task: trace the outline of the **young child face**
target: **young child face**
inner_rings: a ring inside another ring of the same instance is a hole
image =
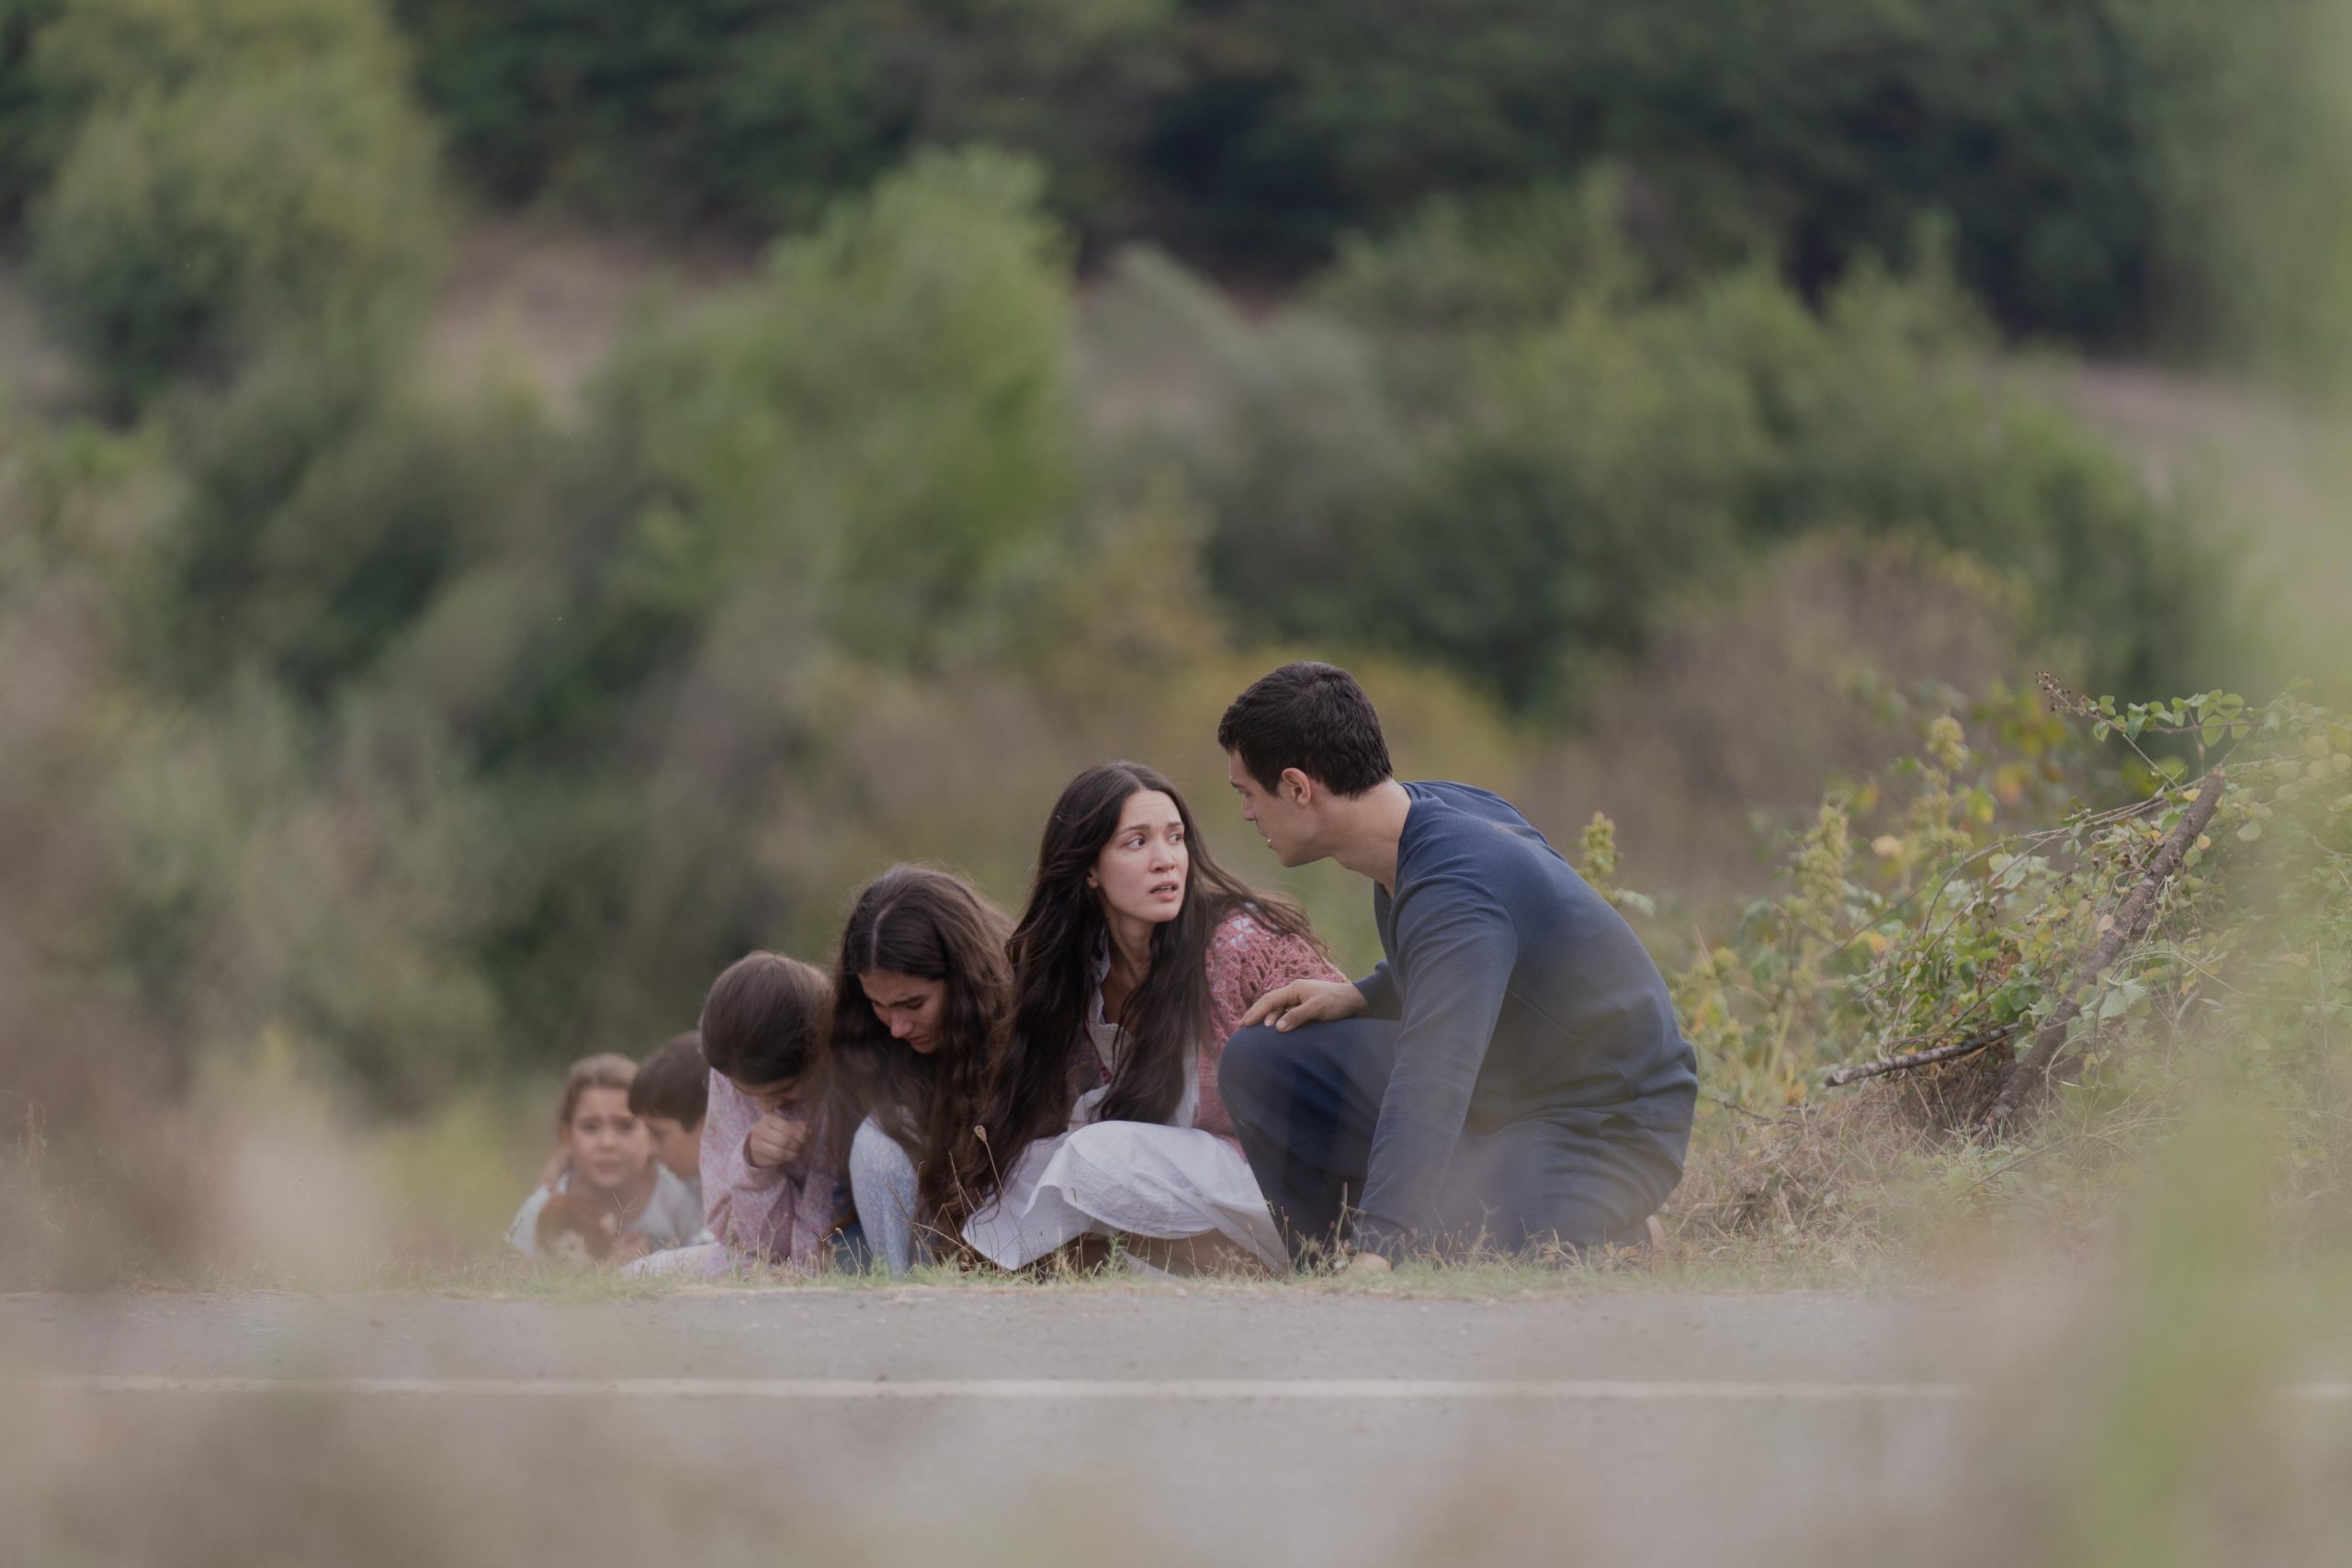
[[[626,1089],[592,1087],[582,1092],[561,1134],[576,1175],[593,1189],[607,1193],[620,1193],[633,1187],[647,1177],[653,1156],[651,1139],[644,1122],[629,1111]]]
[[[689,1128],[674,1118],[650,1113],[642,1119],[649,1132],[654,1154],[673,1173],[686,1180],[698,1179],[702,1134],[702,1122]]]

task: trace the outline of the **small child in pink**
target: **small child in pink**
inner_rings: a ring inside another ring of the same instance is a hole
[[[809,964],[763,951],[740,960],[718,976],[706,1000],[700,1026],[702,1051],[711,1068],[701,1148],[701,1183],[707,1227],[718,1245],[705,1272],[774,1264],[813,1274],[829,1267],[840,1222],[841,1151],[835,1145],[840,1118],[832,1113],[820,1036],[832,1005],[829,977]]]

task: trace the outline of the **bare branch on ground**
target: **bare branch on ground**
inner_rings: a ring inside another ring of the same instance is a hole
[[[1831,1087],[1840,1087],[1894,1072],[1917,1069],[1964,1057],[2010,1040],[2021,1027],[2014,1021],[1928,1050],[1884,1055],[1871,1060],[1834,1068],[1825,1075],[1825,1082]]]
[[[2027,1096],[2044,1080],[2072,1023],[2081,1012],[2083,997],[2125,949],[2143,939],[2153,920],[2163,888],[2179,870],[2187,853],[2211,819],[2224,788],[2223,770],[2217,768],[2207,774],[2194,801],[2162,843],[2147,872],[2126,901],[2107,934],[2085,959],[2061,1004],[2037,1029],[2030,1051],[2006,1069],[1978,1128],[1979,1136],[1994,1134],[2018,1110]]]

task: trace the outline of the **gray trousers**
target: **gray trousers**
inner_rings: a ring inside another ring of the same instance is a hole
[[[928,1253],[917,1237],[918,1176],[915,1164],[903,1148],[869,1116],[856,1130],[849,1154],[848,1171],[853,1201],[867,1247],[889,1275],[899,1276]]]

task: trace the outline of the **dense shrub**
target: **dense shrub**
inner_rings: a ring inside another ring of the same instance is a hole
[[[644,499],[621,547],[634,600],[672,612],[705,610],[751,572],[775,572],[784,609],[858,656],[922,667],[956,644],[960,624],[1049,534],[1075,496],[1067,361],[1070,283],[1062,243],[1036,209],[1037,180],[1030,166],[990,153],[922,157],[808,236],[778,246],[763,282],[743,297],[719,301],[683,325],[625,347],[599,391],[596,446],[633,465],[630,488]]]
[[[361,703],[322,723],[260,682],[242,679],[198,705],[134,711],[114,739],[117,766],[94,805],[106,913],[105,979],[138,996],[141,1012],[184,1063],[279,1035],[325,1057],[338,1076],[391,1109],[428,1104],[477,1076],[500,1052],[499,999],[474,958],[514,881],[503,832],[430,716]]]
[[[394,0],[394,9],[420,45],[422,90],[450,128],[461,164],[501,201],[547,201],[639,224],[692,223],[760,234],[808,220],[920,147],[982,141],[1036,158],[1049,174],[1048,198],[1058,213],[1084,216],[1093,232],[1120,232],[1147,224],[1155,196],[1142,151],[1180,68],[1170,36],[1176,14],[1155,0],[1025,0],[1019,5],[933,0],[871,6],[848,0],[674,0],[653,23],[598,0]]]
[[[928,157],[774,254],[764,279],[682,317],[650,321],[619,353],[592,394],[582,427],[543,462],[544,487],[465,516],[474,542],[387,665],[384,678],[455,722],[514,838],[518,903],[480,951],[514,1018],[537,1041],[670,1029],[718,954],[829,925],[877,803],[856,739],[895,705],[911,703],[942,725],[954,699],[1038,636],[1032,619],[1078,502],[1067,366],[1070,287],[1063,244],[1037,211],[1035,173],[1000,156]],[[936,825],[964,809],[937,795],[917,815]],[[1038,710],[1023,696],[1005,724],[1032,723]],[[364,517],[398,515],[382,497],[357,507]],[[395,486],[398,467],[352,475]]]
[[[215,77],[300,73],[322,62],[360,63],[390,85],[402,71],[402,50],[376,0],[0,0],[0,217],[13,221],[50,179],[91,110],[121,107],[144,95],[175,93]]]
[[[408,636],[445,586],[495,550],[541,505],[560,453],[553,434],[526,402],[499,396],[454,404],[435,401],[393,369],[376,324],[343,322],[284,338],[224,396],[179,410],[174,423],[185,483],[175,524],[153,550],[141,653],[157,685],[188,694],[216,688],[239,670],[257,667],[300,699],[319,703],[364,675]]]
[[[40,31],[55,17],[65,0],[0,0],[0,225],[12,229],[20,218],[23,206],[39,186],[54,154],[44,127],[40,90],[29,63]]]
[[[1571,186],[1539,185],[1521,191],[1432,198],[1408,220],[1375,236],[1359,232],[1342,240],[1333,264],[1317,278],[1312,294],[1319,304],[1351,321],[1380,330],[1392,350],[1399,340],[1452,340],[1517,329],[1529,321],[1551,319],[1579,300],[1616,303],[1652,293],[1658,279],[1627,238],[1625,179],[1615,171],[1600,170]]]
[[[2257,0],[2223,9],[2188,0],[2147,0],[2135,28],[2162,73],[2166,89],[2153,106],[2148,136],[2161,161],[2165,209],[2157,235],[2157,271],[2172,282],[2164,325],[2170,338],[2211,358],[2229,356],[2340,393],[2352,358],[2352,111],[2337,69],[2352,39],[2352,15],[2328,0]]]
[[[1645,194],[1655,253],[1679,265],[1722,263],[1759,246],[1781,254],[1802,287],[1815,287],[1860,254],[1897,245],[1923,214],[1943,212],[1959,224],[1962,274],[2014,322],[2100,334],[2131,325],[2144,299],[2153,167],[2141,122],[2154,91],[2134,45],[2132,7],[2095,0],[2051,6],[2029,0],[1938,0],[1891,8],[1831,0],[1686,0],[1632,7],[1598,1],[1454,0],[1435,16],[1423,5],[1247,0],[1206,24],[1221,58],[1251,62],[1243,79],[1203,85],[1223,112],[1201,115],[1182,168],[1201,194],[1239,192],[1223,209],[1243,231],[1268,237],[1401,212],[1434,194],[1570,175],[1597,155],[1623,161]]]
[[[1351,645],[1373,641],[1342,607],[1325,615],[1326,586],[1348,576],[1365,520],[1384,506],[1410,471],[1413,443],[1367,339],[1328,317],[1293,310],[1251,323],[1220,293],[1156,252],[1134,251],[1122,254],[1089,304],[1082,337],[1100,467],[1105,483],[1158,483],[1177,470],[1207,510],[1204,565],[1218,599],[1245,641],[1270,636],[1318,636],[1337,628]]]
[[[1955,223],[1961,273],[2010,324],[2109,340],[2143,327],[2168,251],[2157,232],[2165,114],[2226,67],[2227,36],[2179,49],[2150,7],[2114,0],[1927,0],[1895,7],[1840,0],[1665,0],[1634,7],[1600,0],[1243,0],[1214,6],[1065,0],[1012,6],[917,0],[888,6],[689,0],[662,8],[656,24],[594,0],[403,0],[395,7],[421,48],[423,85],[480,182],[506,200],[549,197],[612,215],[762,227],[798,220],[915,145],[983,138],[1040,158],[1057,205],[1091,236],[1210,247],[1253,270],[1313,264],[1346,232],[1398,220],[1434,196],[1574,179],[1603,161],[1628,171],[1634,226],[1650,256],[1683,277],[1769,253],[1809,293],[1934,214]]]
[[[1754,526],[1747,509],[1748,479],[1770,457],[1741,381],[1674,317],[1624,318],[1579,310],[1490,366],[1471,392],[1467,417],[1431,441],[1405,491],[1373,519],[1355,567],[1320,583],[1328,615],[1357,614],[1408,649],[1439,656],[1525,709],[1574,694],[1578,663],[1637,648],[1662,592],[1702,573],[1732,571]]]
[[[145,94],[87,117],[34,217],[33,272],[54,319],[122,394],[144,393],[177,373],[228,362],[284,325],[313,320],[352,302],[378,303],[413,291],[428,274],[438,243],[430,139],[397,96],[357,64],[322,64],[276,76],[207,77],[174,92]]]
[[[171,92],[221,74],[297,71],[329,61],[355,61],[379,66],[397,66],[401,52],[376,0],[59,0],[49,8],[56,18],[39,37],[36,67],[42,98],[68,117],[147,91]]]
[[[18,57],[0,89],[0,204],[30,196],[30,273],[58,332],[89,358],[117,401],[134,401],[188,370],[231,368],[276,333],[344,313],[383,314],[415,298],[441,249],[435,138],[407,97],[403,50],[371,0],[62,0],[1,19],[0,50]]]
[[[422,44],[422,89],[450,126],[457,154],[489,192],[510,202],[547,196],[597,214],[646,220],[730,223],[757,231],[809,219],[831,197],[862,186],[903,146],[912,105],[880,57],[889,30],[853,0],[798,0],[784,6],[757,0],[678,0],[651,14],[591,0],[396,0],[396,9]]]
[[[1210,581],[1240,625],[1264,635],[1348,639],[1442,659],[1526,713],[1573,712],[1599,661],[1637,651],[1662,598],[1687,584],[1746,570],[1755,547],[1823,528],[1916,536],[2018,574],[2029,588],[2028,630],[2065,634],[2070,665],[2132,690],[2177,680],[2233,653],[2237,603],[2221,547],[2197,541],[2180,510],[2152,498],[2121,455],[1993,369],[1996,340],[1931,254],[1905,278],[1863,266],[1815,309],[1761,267],[1676,288],[1605,243],[1608,185],[1508,201],[1445,202],[1385,243],[1351,245],[1307,305],[1256,326],[1165,277],[1167,263],[1125,267],[1092,314],[1091,331],[1118,344],[1101,357],[1159,385],[1155,392],[1106,384],[1096,395],[1131,473],[1181,464],[1211,511]],[[1153,340],[1196,345],[1155,361]]]
[[[471,954],[498,913],[508,862],[435,718],[408,704],[358,701],[323,716],[245,669],[187,697],[142,680],[146,561],[176,525],[176,497],[155,441],[0,419],[0,827],[21,850],[0,862],[0,970],[12,977],[0,1000],[0,1071],[13,1090],[69,1119],[107,1104],[131,1108],[187,1083],[204,1058],[281,1034],[392,1105],[435,1098],[479,1069],[497,1045],[495,1000]]]

